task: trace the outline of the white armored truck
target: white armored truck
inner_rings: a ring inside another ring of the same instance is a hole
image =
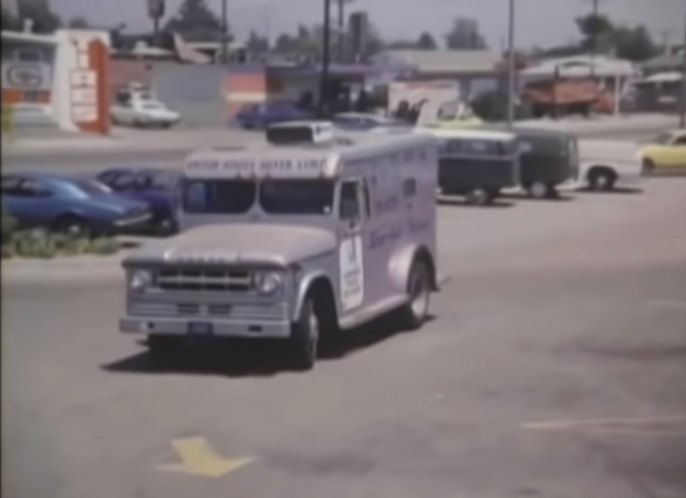
[[[389,312],[397,312],[409,329],[419,327],[427,318],[431,292],[437,291],[436,230],[437,144],[430,135],[371,135],[335,139],[329,123],[299,123],[275,126],[268,131],[269,143],[249,147],[201,150],[188,156],[181,186],[180,220],[182,232],[173,238],[144,247],[123,262],[127,277],[126,315],[119,321],[122,332],[147,335],[152,360],[166,360],[188,341],[231,337],[283,339],[290,342],[291,359],[297,368],[311,369],[316,359],[318,342],[326,334],[341,333]]]

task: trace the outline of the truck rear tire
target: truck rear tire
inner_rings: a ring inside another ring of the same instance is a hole
[[[479,188],[475,188],[466,193],[466,200],[468,204],[473,205],[482,206],[488,204],[490,201],[490,197],[488,193],[485,189]]]
[[[408,301],[401,309],[399,317],[402,327],[408,330],[416,330],[427,320],[429,313],[431,290],[430,268],[423,259],[417,259],[413,262],[408,279],[407,287]]]
[[[535,199],[542,199],[546,197],[548,193],[548,188],[546,184],[539,181],[537,181],[526,187],[528,192],[529,196]]]
[[[610,191],[614,188],[617,176],[612,169],[604,167],[592,169],[588,175],[588,184],[591,191]]]
[[[321,321],[316,312],[314,299],[310,296],[308,296],[302,306],[298,320],[292,326],[290,342],[291,350],[291,358],[293,367],[298,370],[309,370],[313,368],[317,358]]]

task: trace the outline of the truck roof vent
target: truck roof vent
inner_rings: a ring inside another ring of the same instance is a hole
[[[333,123],[326,121],[295,121],[290,122],[275,124],[268,127],[266,131],[266,137],[268,142],[274,145],[291,145],[314,144],[328,144],[334,141]]]

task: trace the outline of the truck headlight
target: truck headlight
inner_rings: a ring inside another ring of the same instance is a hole
[[[283,278],[279,273],[273,272],[266,272],[264,273],[258,273],[256,277],[256,286],[259,293],[265,295],[271,295],[276,293],[281,287],[283,282]]]
[[[134,291],[142,291],[151,286],[153,278],[151,272],[147,270],[136,270],[131,273],[129,280],[129,288]]]

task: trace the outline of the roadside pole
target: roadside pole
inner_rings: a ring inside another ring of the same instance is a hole
[[[509,0],[508,56],[508,77],[507,100],[507,127],[512,129],[514,121],[514,110],[516,89],[515,80],[516,72],[514,39],[515,25],[515,0]]]
[[[684,29],[684,44],[683,51],[682,74],[682,80],[680,114],[680,128],[686,128],[686,20],[685,18]],[[686,13],[686,4],[685,7],[685,15]]]
[[[330,25],[331,17],[330,13],[331,7],[331,0],[324,0],[323,39],[322,56],[320,80],[319,99],[319,111],[320,117],[324,117],[328,109],[328,82],[330,58]]]

